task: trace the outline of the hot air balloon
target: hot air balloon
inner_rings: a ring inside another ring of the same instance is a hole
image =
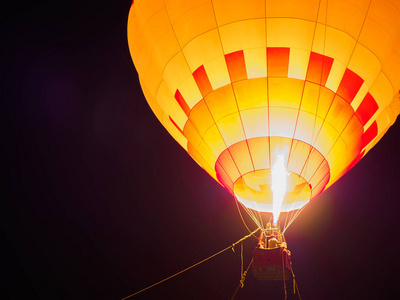
[[[328,188],[355,165],[379,141],[396,119],[400,111],[400,2],[396,0],[246,0],[155,0],[151,1],[135,0],[131,7],[128,23],[128,38],[130,51],[145,96],[155,115],[172,136],[203,169],[237,199],[259,227],[265,229],[261,213],[273,213],[272,224],[277,224],[281,213],[297,212],[312,199]]]

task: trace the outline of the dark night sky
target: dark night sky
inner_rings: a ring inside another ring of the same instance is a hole
[[[129,54],[126,37],[126,24],[131,1],[70,1],[60,3],[38,1],[26,3],[19,2],[2,11],[1,38],[1,82],[4,140],[2,147],[5,173],[2,182],[2,215],[1,219],[3,291],[3,299],[120,299],[181,270],[223,249],[247,234],[238,214],[233,199],[199,167],[169,135],[155,118],[141,92],[136,73]],[[354,168],[328,190],[311,202],[285,235],[292,254],[294,268],[303,299],[394,299],[400,292],[399,234],[400,184],[400,124],[396,123],[378,145]],[[235,254],[230,250],[183,274],[141,294],[136,299],[231,299],[240,278],[239,246]],[[283,283],[257,282],[250,273],[236,299],[283,299]],[[245,243],[245,264],[249,263],[256,240],[248,239]]]

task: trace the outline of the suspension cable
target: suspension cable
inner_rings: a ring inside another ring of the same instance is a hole
[[[244,225],[249,232],[251,232],[251,231],[247,225],[246,221],[244,219],[241,211],[240,210],[239,202],[242,207],[247,208],[240,202],[239,201],[235,196],[235,199],[236,207],[239,213],[240,217],[241,218]],[[253,218],[252,219],[257,226],[260,227],[259,224],[256,223]],[[252,235],[256,238],[257,238],[254,234]],[[246,209],[247,214],[249,214],[247,211]],[[251,218],[250,214],[249,216]]]
[[[251,210],[244,205],[243,206],[244,208],[247,213],[253,220],[256,224],[257,226],[263,228],[262,219],[260,211],[256,210],[260,219],[261,220],[258,220],[256,214]],[[256,208],[257,208],[257,204],[251,192],[249,192],[249,189],[244,179],[244,186],[247,193],[250,197]]]
[[[294,221],[303,210],[305,206],[310,202],[308,201],[307,203],[303,205],[300,209],[295,210],[291,210],[289,214],[289,211],[286,216],[284,228],[282,233],[284,233],[286,230]],[[305,187],[304,185],[303,187],[299,194],[296,198],[296,201],[293,202],[292,205],[296,205],[295,204],[299,196],[304,189]],[[310,196],[311,198],[311,193]],[[289,218],[289,222],[288,220]]]
[[[126,297],[120,300],[124,300],[132,297],[159,284],[168,280],[192,268],[216,256],[226,251],[226,250],[233,249],[235,245],[254,235],[260,228],[257,228],[257,229],[250,233],[231,245],[220,251],[201,261],[197,263],[166,278],[141,290]]]
[[[296,212],[295,214],[292,218],[289,223],[284,229],[282,233],[284,233],[288,228],[295,220],[300,214],[304,209],[307,204],[304,205],[304,206],[297,211]]]
[[[238,203],[240,203],[243,207],[243,204],[242,204],[238,201],[236,197],[234,197],[237,208],[238,211],[241,219],[244,225],[249,232],[250,234],[251,232],[251,231],[247,225],[247,224],[244,219],[242,214]],[[256,238],[258,238],[254,235],[252,235]]]

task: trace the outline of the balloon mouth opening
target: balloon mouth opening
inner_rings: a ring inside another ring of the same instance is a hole
[[[324,190],[330,179],[330,166],[322,154],[312,146],[299,140],[288,138],[272,136],[273,137],[260,137],[248,139],[232,145],[220,154],[215,166],[218,181],[245,207],[253,211],[274,213],[274,189],[275,197],[279,194],[283,195],[279,202],[278,208],[275,207],[275,215],[300,209]],[[277,178],[277,185],[273,184],[273,177]],[[282,187],[283,193],[279,192]]]
[[[272,183],[273,173],[272,169],[262,169],[247,173],[236,180],[233,187],[233,192],[237,199],[246,207],[253,210],[261,212],[277,213],[276,203],[274,209],[274,196]],[[292,172],[287,171],[286,186],[286,190],[279,206],[279,212],[287,212],[301,208],[310,201],[312,190],[309,183],[302,177]]]

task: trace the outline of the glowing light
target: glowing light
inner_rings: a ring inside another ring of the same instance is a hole
[[[273,222],[275,225],[278,221],[281,210],[281,208],[286,191],[287,187],[287,174],[286,169],[284,163],[284,159],[282,155],[279,155],[277,160],[273,166],[271,170],[272,174],[271,183],[271,188],[273,195]]]

